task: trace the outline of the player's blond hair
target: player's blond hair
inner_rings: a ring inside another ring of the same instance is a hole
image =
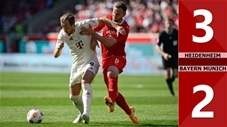
[[[65,23],[67,20],[71,26],[72,25],[75,23],[75,19],[74,15],[70,13],[65,13],[67,14],[63,14],[60,18],[60,22],[63,23]]]

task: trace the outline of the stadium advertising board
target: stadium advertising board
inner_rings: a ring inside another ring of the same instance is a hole
[[[56,72],[62,73],[67,73],[70,71],[71,63],[71,59],[70,52],[66,45],[62,52],[64,56],[56,60],[52,54],[54,50],[57,34],[58,33],[49,33],[47,40],[31,40],[27,41],[23,40],[20,43],[19,48],[20,54],[0,54],[1,59],[0,65],[2,71],[7,71],[40,72],[47,72],[51,73]],[[127,64],[123,74],[142,75],[159,74],[163,74],[161,60],[161,56],[156,52],[155,47],[158,35],[154,34],[130,34],[127,43],[126,47],[127,59]],[[101,60],[101,49],[97,47],[97,52],[99,60]],[[99,72],[102,72],[101,68]]]
[[[227,0],[204,0],[200,1],[196,0],[179,0],[179,17],[180,23],[179,29],[180,33],[179,44],[179,127],[226,127],[227,125],[227,63],[227,44],[226,46],[227,39],[226,35],[227,31],[227,13]]]

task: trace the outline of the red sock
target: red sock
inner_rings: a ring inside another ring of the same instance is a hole
[[[131,110],[128,105],[126,101],[125,100],[125,99],[122,94],[118,92],[118,97],[117,95],[116,101],[117,105],[123,109],[127,115],[130,115],[131,114]]]
[[[118,82],[117,78],[111,77],[109,77],[108,80],[109,84],[108,82],[109,87],[108,85],[108,90],[109,96],[112,101],[112,102],[116,102],[115,101],[117,95],[118,89],[117,81]]]

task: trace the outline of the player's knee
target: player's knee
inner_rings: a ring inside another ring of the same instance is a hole
[[[173,74],[175,76],[173,77],[178,77],[178,71],[176,69]]]
[[[173,75],[174,77],[178,77],[178,73],[176,71]]]
[[[90,83],[85,79],[82,79],[81,84],[82,85],[86,83]]]
[[[107,77],[117,77],[119,73],[119,71],[117,67],[115,66],[110,66],[107,71]]]
[[[82,79],[81,84],[81,85],[86,84],[91,84],[91,83],[94,78],[95,77],[90,76],[92,77],[89,77],[85,79],[86,78]]]
[[[79,101],[79,95],[71,95],[69,96],[70,100],[71,100],[75,103]]]
[[[109,69],[107,73],[107,77],[117,77],[118,75],[118,70],[111,68],[113,69]]]
[[[107,77],[116,77],[116,74],[112,71],[108,71],[107,73]]]

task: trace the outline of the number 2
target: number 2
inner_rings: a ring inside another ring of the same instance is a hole
[[[212,13],[210,11],[203,9],[197,9],[199,10],[195,10],[194,13],[194,17],[200,15],[204,16],[204,21],[200,23],[196,23],[196,29],[201,29],[205,30],[205,35],[202,37],[200,37],[192,35],[192,38],[193,42],[198,43],[205,43],[209,41],[213,38],[214,33],[212,28],[209,26],[208,26],[212,21]]]
[[[214,116],[214,112],[212,111],[201,111],[201,109],[207,105],[212,101],[214,94],[213,90],[210,86],[202,84],[203,85],[198,85],[193,88],[193,93],[195,93],[199,91],[204,91],[206,94],[205,98],[199,103],[195,106],[192,112],[192,118],[213,118]]]

